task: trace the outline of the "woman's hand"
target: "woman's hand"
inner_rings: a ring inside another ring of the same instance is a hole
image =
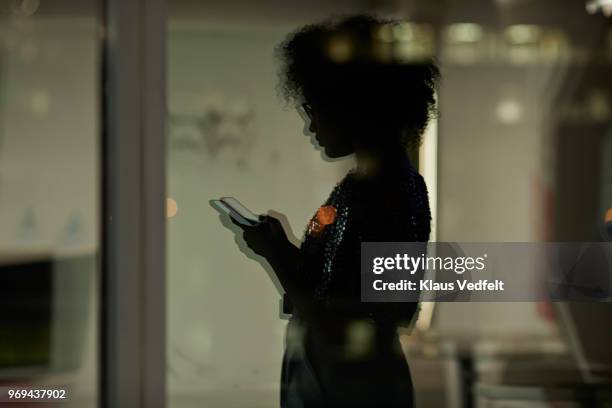
[[[284,256],[287,249],[291,244],[281,223],[278,219],[268,215],[260,215],[260,222],[254,226],[245,226],[232,219],[233,223],[241,228],[243,232],[242,236],[247,246],[255,253],[267,259],[270,263],[274,263],[280,258]]]
[[[256,254],[266,259],[281,286],[279,290],[288,296],[295,309],[306,313],[309,302],[306,292],[307,288],[304,284],[303,276],[298,273],[299,255],[300,249],[288,237],[283,224],[278,218],[282,219],[289,230],[287,219],[283,214],[271,212],[278,216],[266,215],[259,216],[260,222],[254,226],[244,226],[230,218],[232,223],[238,226],[242,232],[243,240],[247,247]],[[243,243],[238,242],[241,248]]]
[[[235,221],[229,217],[232,223],[239,227],[239,231],[234,230],[237,236],[242,235],[242,240],[251,251],[266,259],[281,286],[281,292],[289,296],[294,305],[302,305],[303,291],[303,286],[299,280],[296,271],[298,264],[299,248],[290,241],[279,217],[287,223],[286,217],[278,213],[277,217],[270,215],[259,216],[260,222],[254,226],[245,226]],[[244,252],[243,242],[237,241],[238,245]],[[250,258],[249,253],[244,253]]]

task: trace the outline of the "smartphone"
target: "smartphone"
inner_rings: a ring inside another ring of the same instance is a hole
[[[218,200],[211,200],[211,205],[219,211],[228,215],[233,219],[242,225],[249,226],[253,226],[259,224],[259,217],[243,205],[236,199],[232,197],[223,197]]]

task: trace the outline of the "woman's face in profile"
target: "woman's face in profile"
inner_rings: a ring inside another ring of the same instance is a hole
[[[328,114],[314,108],[309,103],[304,103],[299,111],[306,124],[304,133],[310,137],[317,150],[322,150],[326,157],[333,159],[343,157],[352,154],[354,150],[351,140],[351,132],[347,123],[342,123],[333,115]]]

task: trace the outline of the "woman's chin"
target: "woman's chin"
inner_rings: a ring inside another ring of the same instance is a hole
[[[322,146],[321,153],[323,159],[327,161],[334,161],[342,158],[346,156],[346,154],[343,154],[337,150],[335,150],[326,146]]]

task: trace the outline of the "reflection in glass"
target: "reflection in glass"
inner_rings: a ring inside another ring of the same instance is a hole
[[[98,351],[98,283],[99,143],[98,45],[95,1],[82,2],[76,9],[65,2],[24,1],[3,2],[0,6],[0,226],[0,365],[0,385],[45,388],[66,388],[71,398],[54,406],[63,407],[92,407],[98,404]]]
[[[397,52],[409,60],[431,55],[438,60],[443,75],[438,95],[440,116],[426,137],[418,167],[431,175],[426,185],[436,187],[432,203],[433,223],[438,241],[504,242],[602,240],[601,227],[609,204],[609,132],[612,116],[610,72],[612,45],[609,23],[601,13],[588,15],[584,2],[537,1],[413,2],[379,1],[363,11],[355,2],[266,2],[255,7],[246,2],[204,2],[170,1],[168,62],[169,72],[168,194],[180,208],[168,222],[168,377],[170,406],[277,406],[284,324],[278,317],[279,296],[273,283],[255,262],[235,256],[234,244],[207,204],[209,199],[232,195],[258,214],[272,208],[285,211],[297,237],[332,187],[341,177],[350,163],[321,163],[300,131],[306,126],[294,111],[285,110],[275,90],[276,79],[272,49],[290,29],[336,14],[370,13],[406,19],[406,23],[395,29],[383,26],[372,35],[378,40],[377,58],[384,60]],[[526,303],[486,305],[460,304],[423,304],[415,332],[401,334],[415,382],[417,406],[443,407],[462,402],[460,376],[468,344],[476,350],[475,364],[485,381],[556,380],[562,375],[577,376],[568,345],[550,305]],[[564,361],[556,371],[510,374],[500,369],[522,359]],[[363,353],[370,333],[367,325],[358,324],[347,329],[351,354]],[[329,51],[338,62],[348,58],[353,49],[339,36]],[[401,40],[402,47],[391,46]]]

